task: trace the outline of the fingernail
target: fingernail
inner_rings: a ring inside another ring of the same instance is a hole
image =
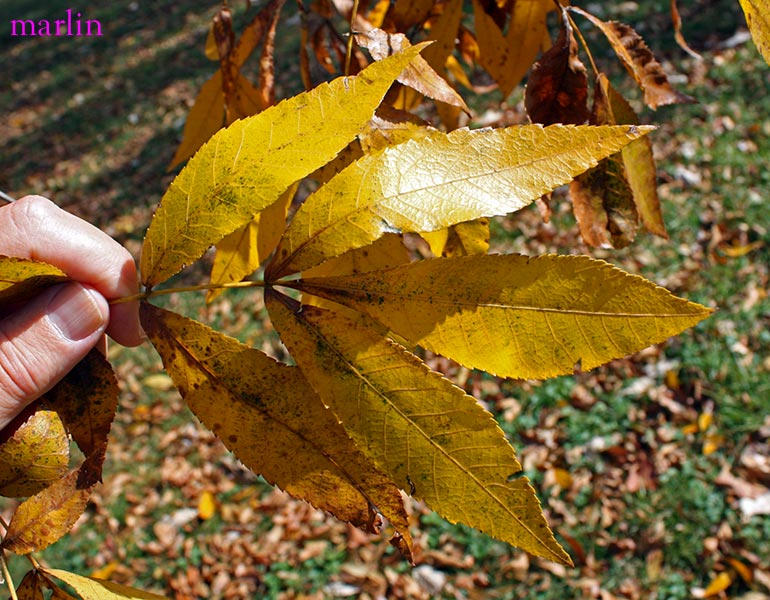
[[[79,341],[89,336],[100,329],[106,324],[107,316],[102,310],[93,293],[79,284],[63,286],[61,290],[54,295],[48,305],[48,316],[51,322],[61,333],[64,337],[72,341]]]

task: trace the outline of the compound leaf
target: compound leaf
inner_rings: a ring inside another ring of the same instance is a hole
[[[269,290],[266,294],[266,303],[271,319],[293,356],[325,403],[332,408],[359,447],[364,448],[395,482],[452,522],[462,522],[530,552],[564,564],[571,564],[570,558],[555,540],[542,514],[538,499],[525,476],[509,482],[509,478],[522,470],[513,450],[491,414],[482,408],[475,400],[400,346],[384,338],[381,331],[367,325],[368,319],[351,320],[332,311],[300,305],[289,298]]]
[[[398,488],[364,455],[358,451],[332,412],[325,408],[298,368],[281,364],[261,352],[192,320],[144,303],[140,310],[143,327],[163,359],[164,365],[193,412],[246,466],[293,495],[329,512],[338,518],[370,531],[375,529],[370,506],[376,506],[411,546],[407,518]]]
[[[536,198],[571,180],[575,176],[651,130],[647,127],[609,127],[528,125],[491,130],[457,130],[447,134],[435,133],[422,139],[414,139],[360,159],[345,169],[308,198],[296,213],[267,268],[267,278],[273,278],[304,270],[351,249],[367,245],[386,232],[430,232],[461,222],[510,213],[523,207]]]
[[[348,276],[303,280],[292,283],[293,287],[367,313],[401,337],[471,368],[478,368],[502,376],[520,378],[544,378],[571,373],[579,361],[586,370],[665,340],[707,317],[712,310],[680,298],[646,280],[589,257],[548,255],[532,258],[515,254],[430,259],[386,270]]]
[[[238,121],[214,135],[188,163],[167,189],[147,231],[142,250],[141,269],[144,285],[153,286],[164,281],[188,264],[198,259],[210,246],[251,221],[261,211],[275,202],[290,185],[332,159],[360,130],[371,117],[386,91],[407,64],[418,54],[424,45],[418,45],[371,65],[356,77],[342,77],[284,101],[252,117]]]

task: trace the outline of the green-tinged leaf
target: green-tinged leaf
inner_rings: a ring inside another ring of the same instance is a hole
[[[88,464],[101,464],[106,450],[109,432],[117,409],[119,393],[116,377],[110,364],[98,349],[92,349],[87,356],[78,363],[72,371],[41,399],[43,407],[58,412],[67,430],[86,456],[99,455],[101,459]],[[100,473],[94,475],[94,482],[100,480]]]
[[[72,471],[18,506],[14,513],[1,547],[21,555],[42,550],[58,540],[70,530],[85,509],[93,487],[92,475],[98,468],[91,464],[98,459],[87,459],[81,467]]]
[[[306,381],[299,369],[278,363],[260,351],[246,346],[201,324],[148,304],[143,304],[140,311],[143,327],[163,359],[164,365],[193,412],[248,467],[291,494],[365,530],[373,531],[375,522],[369,506],[376,506],[411,546],[407,518],[398,488],[363,454],[358,451],[332,412],[327,409]]]
[[[582,256],[547,255],[533,258],[517,255],[491,255],[443,259],[430,259],[387,270],[349,276],[302,280],[291,284],[299,290],[317,295],[366,313],[405,339],[469,367],[482,369],[501,376],[520,378],[545,378],[572,372],[578,361],[586,370],[662,341],[697,323],[711,314],[712,310],[680,298],[644,279],[624,272],[605,262]]]
[[[494,130],[457,130],[450,133],[415,139],[364,157],[349,166],[308,198],[298,210],[279,244],[272,262],[268,264],[266,276],[271,279],[304,270],[351,249],[367,245],[386,232],[428,232],[466,221],[513,212],[564,183],[653,129],[648,127],[608,127],[527,125]]]
[[[34,495],[67,473],[69,463],[69,441],[63,423],[55,411],[42,409],[36,402],[25,410],[0,432],[0,495],[11,497],[24,497]]]
[[[10,257],[0,255],[0,308],[29,299],[45,288],[58,283],[66,282],[68,278],[66,274],[58,268],[43,262],[20,258]]]
[[[513,450],[491,414],[483,409],[476,401],[439,374],[431,371],[416,357],[384,337],[380,328],[369,327],[367,318],[351,320],[332,311],[301,305],[287,297],[268,290],[266,301],[271,319],[293,356],[325,403],[335,412],[358,446],[365,449],[396,482],[452,522],[462,522],[534,554],[565,564],[571,564],[570,558],[554,539],[542,514],[539,502],[527,479],[523,477],[508,481],[522,469]]]
[[[222,73],[219,69],[214,75],[203,84],[187,117],[182,136],[182,140],[168,167],[171,170],[189,158],[223,126],[225,115],[225,98],[222,85]]]
[[[43,568],[42,572],[71,586],[82,600],[166,600],[166,597],[144,591],[105,580],[82,576],[58,569]]]
[[[157,285],[203,255],[207,248],[248,223],[261,211],[275,202],[289,186],[329,161],[354,138],[371,116],[387,90],[406,65],[419,53],[424,45],[417,45],[385,60],[374,63],[357,76],[340,78],[284,101],[252,117],[238,121],[215,135],[189,162],[171,184],[164,195],[147,232],[142,249],[141,268],[143,284],[150,286]]]
[[[740,0],[740,4],[743,9],[750,32],[757,47],[767,63],[770,64],[770,0]]]
[[[272,205],[267,208],[245,226],[228,235],[218,244],[211,273],[211,284],[219,284],[240,281],[257,270],[276,247],[285,228],[287,212],[299,184],[295,183]],[[214,289],[208,292],[207,302],[210,302],[223,291]]]

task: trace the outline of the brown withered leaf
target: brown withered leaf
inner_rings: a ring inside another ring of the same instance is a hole
[[[569,9],[585,17],[601,30],[610,43],[616,54],[628,71],[634,78],[643,91],[645,104],[654,109],[660,106],[677,103],[695,103],[693,98],[674,89],[671,85],[662,67],[639,34],[629,25],[614,21],[605,22],[577,7],[573,6]]]
[[[312,82],[310,74],[310,63],[308,49],[308,43],[309,39],[307,17],[304,11],[300,11],[300,18],[301,36],[299,53],[300,51],[300,76],[305,90],[309,90],[312,86]]]
[[[337,74],[337,67],[332,59],[329,47],[328,37],[331,33],[325,24],[323,24],[317,28],[311,37],[311,45],[316,59],[322,68],[324,68],[329,74]]]
[[[95,465],[101,458],[95,455],[86,459],[81,468],[76,469],[19,505],[14,513],[1,547],[17,554],[26,554],[44,549],[67,533],[78,519],[85,509],[94,485],[93,473],[101,470],[101,465]]]
[[[567,12],[562,10],[562,27],[559,37],[553,47],[545,53],[533,69],[529,77],[525,92],[525,104],[527,112],[532,122],[547,125],[555,123],[582,125],[589,117],[587,98],[588,83],[585,67],[578,57],[578,46]]]
[[[677,0],[670,0],[670,9],[675,35],[675,39],[678,45],[693,58],[702,59],[702,56],[691,48],[685,39],[682,33],[682,20],[679,11],[678,12]]]
[[[41,406],[48,410],[54,410],[58,413],[66,428],[85,456],[99,456],[103,460],[107,444],[109,431],[117,409],[119,392],[115,375],[110,364],[98,349],[92,349],[87,356],[78,363],[72,371],[41,399]]]
[[[635,237],[638,226],[638,217],[634,202],[633,193],[628,181],[626,169],[622,153],[618,152],[603,160],[595,167],[576,177],[570,184],[570,195],[573,205],[573,210],[583,238],[589,245],[597,247],[604,246],[622,248],[630,244]],[[608,124],[616,124],[611,101],[607,93],[606,78],[604,87],[598,80],[595,91],[593,110],[589,121],[591,125]]]
[[[45,581],[36,569],[32,569],[26,573],[16,590],[18,600],[44,600],[44,596],[43,589],[47,587]]]
[[[423,57],[419,56],[406,67],[397,80],[404,85],[409,87],[423,95],[435,100],[459,107],[469,113],[470,111],[462,98],[441,75],[439,75]],[[393,54],[408,48],[411,44],[404,34],[398,33],[391,34],[379,29],[372,29],[366,33],[356,34],[355,38],[357,43],[368,50],[374,59],[379,61]]]
[[[38,401],[28,407],[0,432],[0,495],[11,497],[22,497],[34,495],[65,474],[69,465],[69,441],[63,423],[55,411],[42,408]]]
[[[275,103],[274,69],[275,67],[274,59],[275,41],[276,30],[281,8],[282,8],[286,0],[272,0],[261,12],[269,11],[270,15],[269,26],[266,33],[259,65],[259,91],[261,94],[262,105],[263,109]]]
[[[272,0],[265,5],[245,28],[233,50],[232,62],[239,68],[243,65],[252,53],[262,41],[269,28],[272,21],[276,18],[275,13],[279,12],[285,0]]]
[[[398,31],[404,31],[415,25],[421,24],[427,19],[434,4],[434,0],[397,0],[385,19],[392,23]]]

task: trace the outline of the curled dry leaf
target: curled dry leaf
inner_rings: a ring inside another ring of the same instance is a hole
[[[758,49],[768,64],[770,64],[770,0],[739,0],[743,10],[753,39]]]
[[[570,193],[575,214],[584,240],[592,246],[610,246],[621,248],[631,243],[635,237],[639,215],[649,232],[667,238],[657,191],[655,166],[650,139],[645,138],[633,142],[617,153],[604,160],[596,167],[577,177],[570,185]],[[604,74],[600,74],[597,79],[594,97],[594,106],[590,121],[592,125],[638,124],[638,118],[629,104],[611,85]]]
[[[685,39],[682,33],[682,21],[677,4],[677,0],[670,0],[670,9],[675,35],[675,39],[678,45],[692,57],[698,59],[702,59],[702,56],[691,48]]]
[[[386,270],[346,276],[299,280],[290,284],[298,290],[320,296],[365,313],[408,341],[454,360],[470,368],[478,368],[500,376],[519,378],[542,378],[571,373],[578,360],[586,370],[618,357],[633,353],[676,334],[709,316],[712,310],[680,298],[642,278],[624,272],[604,262],[586,257],[547,255],[533,258],[517,255],[492,255],[442,259],[429,259]]]
[[[199,323],[145,303],[140,312],[143,327],[161,356],[165,366],[191,410],[246,466],[289,493],[369,532],[375,529],[371,506],[377,507],[411,546],[406,513],[397,487],[353,444],[333,413],[323,405],[298,368],[278,363],[260,351],[246,346]]]
[[[418,56],[407,66],[397,79],[401,83],[432,99],[456,106],[467,112],[471,112],[460,95],[449,84],[423,57]],[[375,60],[381,60],[412,46],[404,34],[398,33],[388,33],[380,29],[372,29],[365,33],[356,34],[355,38],[358,44],[367,49]]]
[[[16,590],[18,600],[44,600],[44,590],[47,586],[45,580],[35,568],[26,573],[24,577]]]
[[[387,90],[406,65],[419,53],[423,46],[418,45],[368,67],[360,76],[340,78],[284,101],[250,118],[241,120],[214,135],[190,161],[170,185],[153,217],[144,241],[140,264],[144,285],[153,286],[164,281],[187,265],[201,257],[209,247],[254,219],[257,214],[275,202],[289,186],[328,162],[353,139],[372,115]]]
[[[364,247],[387,232],[420,232],[433,231],[462,222],[509,213],[526,206],[536,198],[571,180],[574,176],[651,130],[646,127],[626,127],[550,126],[531,125],[492,130],[459,130],[412,140],[359,159],[306,199],[294,216],[266,270],[266,277],[271,280],[293,272],[302,271],[353,248]]]
[[[266,290],[266,303],[272,321],[295,359],[321,398],[338,416],[358,447],[363,448],[399,486],[425,501],[429,506],[450,521],[464,523],[549,560],[571,565],[571,560],[554,538],[542,514],[539,502],[526,477],[508,478],[522,470],[513,450],[491,414],[482,408],[479,403],[403,348],[383,337],[383,331],[364,317],[353,320],[332,311],[306,306],[271,290]]]
[[[615,53],[643,91],[644,101],[650,108],[655,109],[660,106],[677,103],[689,103],[696,102],[693,98],[674,89],[671,85],[662,67],[639,34],[629,25],[614,21],[605,22],[577,7],[573,6],[569,9],[588,19],[601,30],[610,43]]]
[[[66,473],[69,465],[69,441],[63,424],[59,416],[55,411],[41,408],[39,403],[34,403],[23,412],[0,432],[0,495],[11,497],[24,497],[36,494]]]
[[[572,124],[583,124],[588,118],[589,114],[587,102],[587,77],[585,67],[578,57],[578,47],[566,9],[562,9],[562,27],[559,37],[553,47],[545,53],[533,69],[528,81],[525,93],[525,106],[532,122],[547,125],[555,123]]]

